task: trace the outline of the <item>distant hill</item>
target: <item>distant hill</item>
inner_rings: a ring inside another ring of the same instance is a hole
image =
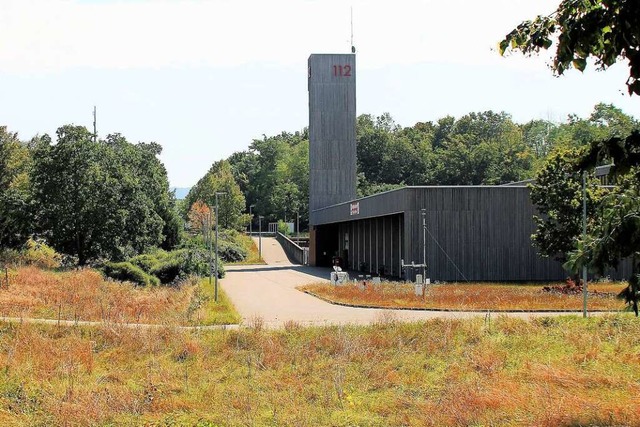
[[[175,195],[177,200],[181,200],[185,199],[191,188],[192,187],[184,188],[178,188],[174,187],[170,189],[175,191]]]

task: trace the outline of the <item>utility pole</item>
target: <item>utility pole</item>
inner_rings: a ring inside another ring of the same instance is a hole
[[[583,170],[582,179],[583,213],[582,221],[583,231],[583,243],[586,242],[587,226],[587,216],[586,193],[586,171]],[[588,297],[587,280],[587,266],[585,261],[582,268],[583,282],[583,317],[586,318],[587,316],[587,301]],[[585,259],[586,262],[586,256]]]
[[[214,295],[214,299],[217,304],[218,300],[218,265],[219,261],[218,252],[218,234],[219,223],[218,219],[219,213],[219,209],[218,196],[228,194],[225,192],[216,192],[215,195],[215,282]]]
[[[93,142],[95,143],[97,140],[97,117],[96,106],[94,106],[93,113]]]

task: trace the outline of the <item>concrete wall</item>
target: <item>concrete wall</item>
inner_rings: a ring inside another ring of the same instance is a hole
[[[308,61],[309,71],[308,81],[309,87],[309,128],[310,148],[309,153],[310,175],[310,211],[355,199],[356,189],[356,140],[355,135],[356,113],[356,73],[355,54],[315,54],[310,56]],[[311,213],[310,223],[314,225],[314,217]]]

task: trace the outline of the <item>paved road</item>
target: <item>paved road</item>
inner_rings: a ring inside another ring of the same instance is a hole
[[[221,286],[231,299],[243,318],[244,325],[252,323],[255,319],[259,319],[268,327],[282,327],[288,320],[303,325],[358,324],[368,324],[392,318],[398,320],[411,321],[434,318],[465,318],[486,315],[482,313],[454,312],[435,312],[355,308],[333,305],[296,290],[296,286],[329,280],[330,269],[292,265],[288,260],[279,243],[273,238],[262,237],[263,258],[269,265],[255,266],[226,266],[227,275],[221,282]],[[548,313],[513,313],[512,315],[524,318],[554,314]]]

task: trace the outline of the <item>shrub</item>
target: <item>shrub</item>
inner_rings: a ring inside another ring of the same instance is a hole
[[[30,265],[45,269],[54,269],[60,267],[63,257],[52,248],[41,241],[29,239],[25,244],[21,250],[4,250],[0,256],[0,261],[5,264],[16,265]]]
[[[159,279],[161,283],[166,284],[174,282],[174,280],[180,276],[182,271],[182,265],[183,263],[181,257],[171,257],[157,264],[151,269],[150,273]]]
[[[228,241],[219,241],[218,248],[219,257],[221,258],[223,262],[238,262],[242,261],[246,258],[248,254],[245,248],[235,241]]]
[[[164,257],[164,251],[153,254],[143,254],[130,258],[129,262],[136,266],[140,268],[147,273],[152,273],[150,272],[162,262],[158,256]]]
[[[147,273],[153,277],[158,279],[161,284],[169,284],[188,277],[192,275],[205,276],[209,275],[209,254],[206,249],[199,247],[190,247],[192,248],[175,250],[170,252],[160,251],[150,254],[145,254],[139,255],[130,259],[129,263]],[[218,277],[224,277],[224,269],[221,262],[218,269]]]
[[[156,277],[145,273],[140,267],[136,266],[129,262],[120,262],[116,263],[108,262],[103,266],[103,271],[106,276],[116,280],[127,281],[143,286],[154,285],[160,285],[160,280]]]
[[[192,248],[190,249],[183,249],[173,252],[182,259],[181,273],[185,275],[190,275],[209,276],[209,255],[208,251],[202,248]],[[220,278],[224,277],[225,273],[222,262],[219,262],[218,269],[218,277]]]
[[[279,220],[277,224],[278,231],[282,234],[286,236],[290,235],[291,234],[290,232],[289,225],[285,222],[283,220]]]

